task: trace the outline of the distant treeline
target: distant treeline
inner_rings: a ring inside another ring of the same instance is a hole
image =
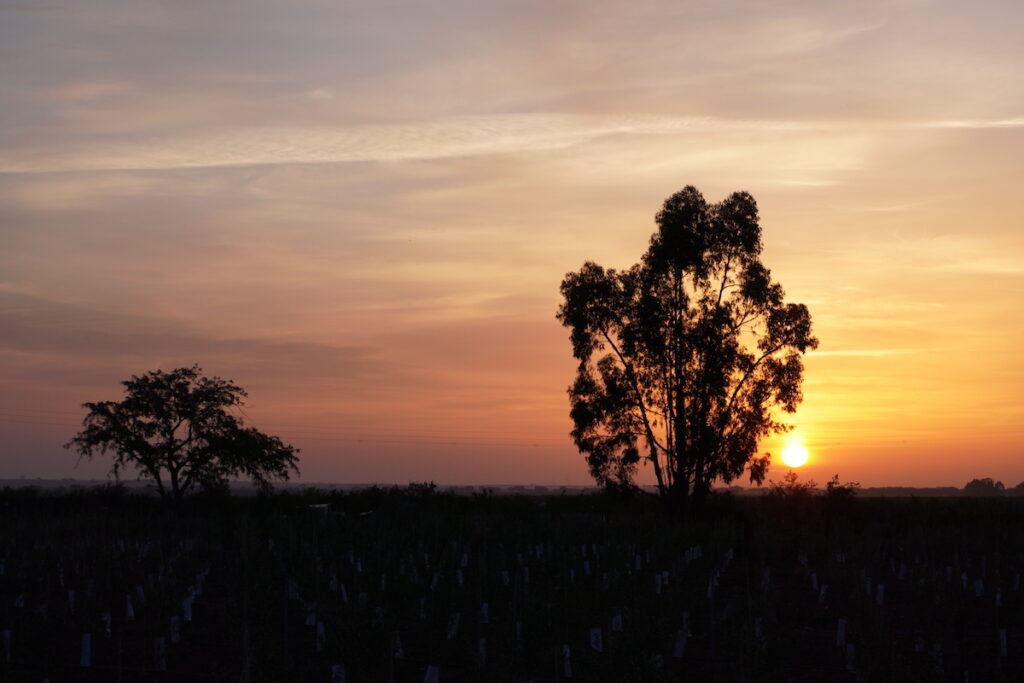
[[[854,487],[859,497],[953,497],[1024,496],[1024,481],[1009,489],[1001,482],[986,477],[968,481],[963,487]],[[103,480],[47,479],[0,479],[0,489],[35,489],[40,492],[61,493],[112,487],[124,489],[126,493],[146,493],[152,486],[150,482],[129,480],[113,483]],[[466,496],[488,492],[503,495],[535,496],[582,495],[599,493],[600,489],[592,485],[438,485],[430,483],[438,492]],[[278,491],[300,493],[308,491],[326,493],[405,488],[389,484],[289,483],[278,484]],[[716,492],[742,496],[759,496],[769,492],[770,487],[751,487],[733,486],[716,488]],[[257,489],[248,482],[231,482],[230,491],[236,495],[256,495]],[[825,492],[811,481],[811,491]],[[641,489],[653,493],[655,487],[641,487]]]
[[[1024,496],[1024,481],[1011,488],[1007,488],[1001,481],[995,481],[990,478],[973,479],[965,484],[962,488],[950,487],[857,487],[857,494],[862,497],[955,497]],[[739,487],[732,487],[727,490],[737,495],[758,495],[766,492],[766,489],[759,489]]]
[[[973,479],[964,486],[963,493],[967,495],[978,496],[1009,495],[1024,495],[1024,482],[1019,483],[1014,488],[1007,489],[1001,481],[994,481],[990,478],[984,478],[982,479]]]

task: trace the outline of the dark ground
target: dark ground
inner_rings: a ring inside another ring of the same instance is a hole
[[[11,489],[0,493],[0,631],[0,681],[332,681],[332,665],[342,665],[333,681],[423,681],[428,666],[437,666],[440,681],[571,680],[616,681],[699,680],[744,681],[1009,681],[1024,680],[1024,636],[1019,575],[1024,571],[1024,499],[906,498],[839,500],[718,497],[705,514],[684,523],[668,519],[653,500],[614,501],[601,496],[453,496],[421,488],[322,494],[315,491],[266,497],[191,500],[180,509],[114,490],[53,494]],[[81,667],[83,633],[91,638],[91,667]],[[600,629],[601,652],[591,646],[591,629]],[[836,645],[840,619],[845,623],[845,644]],[[184,620],[190,594],[193,619]]]

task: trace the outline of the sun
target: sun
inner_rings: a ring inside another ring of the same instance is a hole
[[[790,468],[797,468],[803,466],[808,460],[809,454],[806,448],[801,443],[792,443],[783,449],[781,454],[783,463]]]

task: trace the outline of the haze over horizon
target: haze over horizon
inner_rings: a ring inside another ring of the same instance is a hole
[[[1012,486],[1024,479],[1024,198],[1021,194],[1024,111],[1022,5],[909,0],[836,6],[809,2],[646,3],[441,2],[408,6],[396,3],[252,2],[223,4],[14,2],[0,6],[0,478],[102,478],[108,462],[82,463],[60,446],[77,430],[83,401],[120,398],[120,381],[132,374],[195,363],[246,388],[250,423],[302,448],[302,481],[590,484],[586,466],[569,439],[567,387],[575,371],[566,332],[555,319],[560,278],[589,259],[617,269],[637,262],[655,228],[653,217],[666,196],[691,183],[714,202],[737,190],[748,190],[759,203],[767,263],[791,300],[809,305],[820,347],[806,356],[805,399],[792,421],[811,458],[800,474],[824,483],[834,472],[867,486],[956,486],[985,475]],[[778,455],[783,437],[761,447]]]

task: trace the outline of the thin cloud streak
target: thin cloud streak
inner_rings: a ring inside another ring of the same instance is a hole
[[[739,119],[713,117],[611,116],[550,113],[531,113],[494,116],[469,116],[416,124],[292,127],[244,127],[206,134],[151,138],[135,142],[84,143],[56,150],[43,148],[16,149],[0,154],[0,173],[10,174],[97,171],[134,171],[288,164],[320,164],[422,160],[553,151],[611,136],[678,136],[714,133],[884,132],[914,130],[955,130],[1024,128],[1024,118],[890,123]],[[792,182],[812,186],[832,184],[825,180]]]

